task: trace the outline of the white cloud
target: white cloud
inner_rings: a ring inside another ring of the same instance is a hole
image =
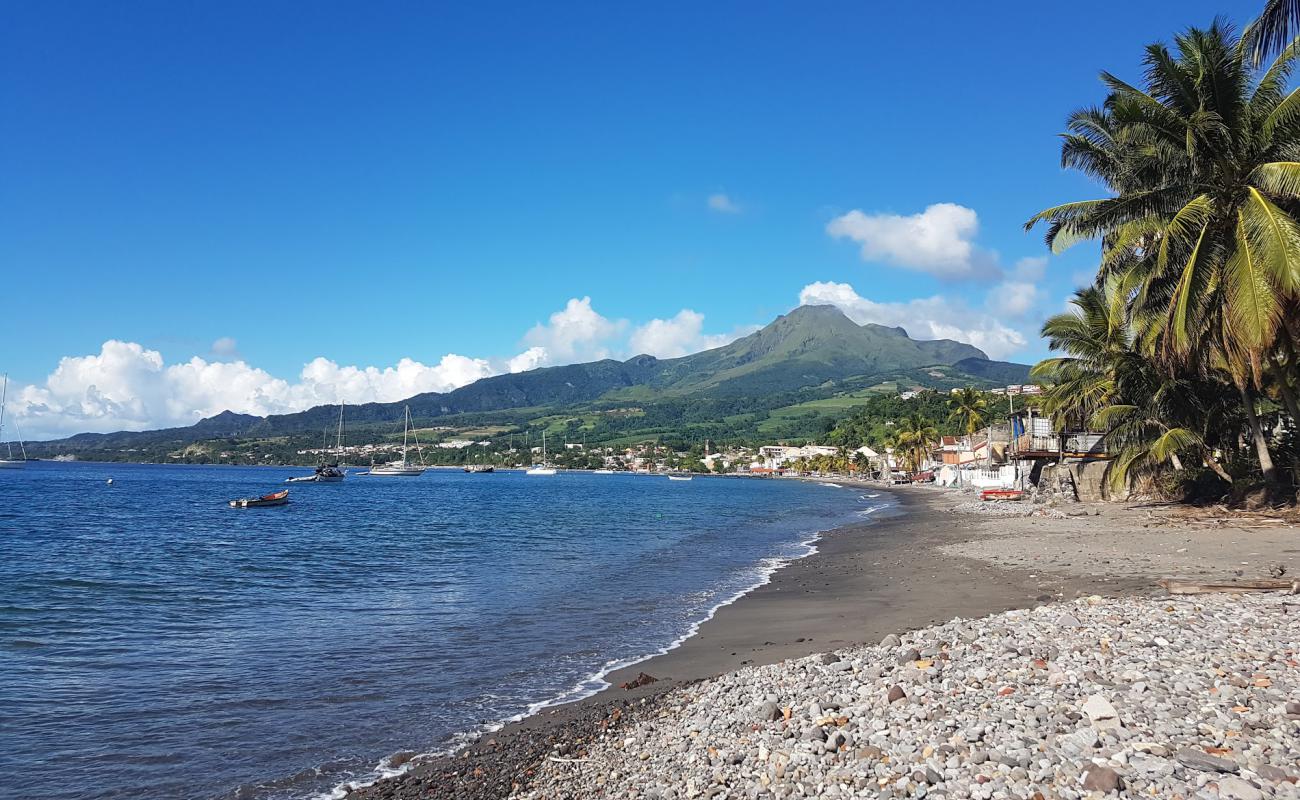
[[[709,196],[707,202],[710,209],[719,213],[732,214],[737,214],[742,211],[741,207],[731,198],[725,193],[716,193]]]
[[[528,371],[544,365],[548,355],[545,347],[534,346],[511,358],[506,363],[506,372],[515,373]]]
[[[137,343],[108,340],[98,354],[63,358],[42,385],[22,387],[9,408],[30,438],[45,438],[84,431],[101,432],[187,425],[225,410],[260,415],[292,412],[345,399],[349,402],[391,402],[424,392],[448,391],[495,373],[488,361],[449,353],[433,366],[405,357],[394,366],[384,368],[347,366],[319,357],[305,364],[295,382],[286,381],[241,360],[225,362],[196,358],[166,366],[161,354]]]
[[[861,296],[848,283],[818,282],[805,286],[798,297],[801,305],[835,305],[858,324],[874,323],[882,325],[903,327],[911,337],[919,339],[951,339],[968,343],[984,351],[991,359],[1003,359],[1026,347],[1027,339],[1021,332],[1007,326],[991,314],[970,308],[966,304],[939,296],[915,299],[903,302],[877,302]]]
[[[834,238],[848,238],[860,244],[862,259],[869,261],[878,261],[947,278],[968,278],[995,275],[999,272],[996,255],[980,248],[973,242],[979,228],[977,213],[971,209],[954,203],[937,203],[929,206],[921,213],[904,216],[886,213],[868,214],[856,209],[830,221],[825,230]]]
[[[683,309],[670,319],[654,319],[636,328],[629,337],[629,352],[636,354],[647,354],[662,358],[674,358],[722,346],[757,329],[757,326],[737,328],[730,333],[703,334],[704,315],[691,309]]]
[[[991,289],[986,297],[986,306],[990,312],[1003,314],[1018,318],[1028,317],[1039,307],[1044,295],[1038,284],[1032,281],[1003,281]]]
[[[560,364],[607,358],[611,356],[616,339],[622,336],[628,325],[627,320],[610,320],[593,309],[590,297],[569,299],[564,309],[551,314],[547,324],[538,323],[524,335],[523,342],[529,346],[545,348],[545,358],[539,363]]]
[[[213,356],[221,359],[238,358],[239,356],[237,341],[232,337],[220,337],[213,342],[210,349]]]

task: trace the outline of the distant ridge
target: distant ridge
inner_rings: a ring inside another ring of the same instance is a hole
[[[624,361],[610,359],[489,377],[446,393],[423,393],[397,402],[348,405],[348,425],[393,422],[408,404],[414,417],[423,419],[531,408],[561,409],[594,402],[643,401],[678,398],[756,398],[844,384],[868,386],[874,377],[913,372],[925,367],[947,366],[988,385],[1027,381],[1029,366],[989,360],[979,348],[951,340],[914,340],[900,327],[856,324],[834,305],[798,306],[756,332],[721,347],[669,360],[641,354]],[[186,427],[151,431],[77,435],[45,444],[92,448],[122,448],[165,443],[180,444],[221,437],[259,437],[318,432],[334,420],[337,406],[320,406],[302,412],[261,417],[226,411]]]

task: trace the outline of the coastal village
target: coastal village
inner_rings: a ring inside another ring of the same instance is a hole
[[[986,409],[1005,398],[1009,411],[1004,415],[988,410],[989,424],[967,435],[931,435],[908,447],[888,445],[850,447],[808,443],[713,447],[709,441],[692,450],[678,450],[654,441],[619,447],[561,441],[548,457],[542,445],[530,446],[510,440],[447,438],[430,443],[431,450],[454,451],[465,464],[490,463],[505,468],[521,468],[547,458],[563,468],[655,474],[688,473],[764,478],[835,477],[874,480],[889,484],[932,483],[942,486],[1005,490],[1052,487],[1053,492],[1066,492],[1084,501],[1110,498],[1103,480],[1108,459],[1103,432],[1065,428],[1055,423],[1041,405],[1042,387],[1034,384],[1017,384],[985,391],[980,407]],[[392,444],[383,443],[327,448],[305,448],[296,453],[307,459],[326,457],[340,451],[344,460],[357,465],[385,460],[393,455]],[[918,387],[899,393],[898,398],[906,402],[935,391]],[[429,429],[435,436],[453,429]]]

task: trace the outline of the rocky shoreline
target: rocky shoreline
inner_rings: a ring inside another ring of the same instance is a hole
[[[584,701],[552,708],[486,736],[454,756],[415,758],[406,774],[349,792],[348,799],[555,797],[772,797],[785,796],[1059,798],[1104,796],[1082,786],[1085,771],[1094,786],[1114,772],[1124,797],[1164,797],[1199,798],[1292,797],[1296,724],[1284,704],[1300,702],[1291,673],[1268,678],[1283,711],[1252,711],[1290,726],[1281,745],[1228,774],[1251,787],[1188,773],[1174,734],[1161,743],[1154,728],[1147,752],[1126,750],[1143,717],[1123,718],[1130,704],[1189,690],[1189,679],[1164,675],[1158,654],[1175,645],[1194,680],[1255,680],[1241,672],[1209,678],[1206,670],[1233,663],[1182,634],[1195,621],[1222,632],[1255,625],[1232,616],[1234,608],[1261,615],[1279,653],[1295,654],[1300,608],[1280,618],[1262,598],[1176,600],[1152,599],[1160,575],[1241,572],[1279,553],[1298,552],[1291,527],[1225,533],[1188,528],[1160,509],[1101,506],[1071,508],[1065,519],[960,513],[961,495],[931,489],[895,490],[898,508],[880,518],[824,535],[818,553],[785,566],[763,587],[722,610],[679,648],[607,679],[617,686],[644,670],[660,680],[628,692],[614,687]],[[987,736],[972,742],[926,741],[919,735],[942,723],[935,698],[956,690],[953,709],[964,709],[1013,662],[1026,671],[1024,687],[984,699],[975,710],[1009,709],[1032,698],[1032,719],[989,718]],[[1069,680],[1070,659],[1084,654],[1055,640],[1111,646],[1176,619],[1188,624],[1148,635],[1145,654],[1156,660],[1139,681],[1089,666]],[[1061,717],[1081,728],[1082,702],[1096,694],[1120,712],[1122,734],[1098,732],[1097,744],[1072,761],[1061,760]],[[891,754],[893,717],[906,711],[916,734],[913,749]],[[1171,784],[1144,783],[1130,773],[1147,758],[1165,758]],[[1166,610],[1130,628],[1125,615],[1155,609],[1216,609],[1214,618],[1180,617]],[[968,667],[979,686],[944,684]],[[814,695],[806,698],[772,688],[792,682]],[[1290,768],[1276,764],[1279,747],[1293,747]],[[1214,731],[1238,731],[1214,717],[1201,720]],[[767,702],[779,709],[781,720],[759,720]],[[1067,611],[1082,623],[1077,629],[1057,624]],[[862,690],[846,692],[831,679],[856,681]],[[864,708],[867,730],[844,710]],[[722,737],[691,750],[708,730]],[[1075,608],[1076,597],[1111,597]],[[1003,742],[1003,722],[1022,739]],[[954,619],[1010,611],[984,621]],[[967,639],[988,625],[992,638]],[[887,702],[895,685],[906,700]],[[821,706],[822,718],[812,719],[813,702]],[[972,654],[998,662],[979,666]],[[884,638],[886,647],[861,647]]]
[[[579,760],[546,760],[524,798],[786,798],[790,797],[945,798],[1080,798],[1106,796],[1243,800],[1299,797],[1300,719],[1300,604],[1289,604],[1279,595],[1216,595],[1193,598],[1091,598],[951,622],[885,638],[880,644],[742,670],[669,693],[633,725],[598,735]]]

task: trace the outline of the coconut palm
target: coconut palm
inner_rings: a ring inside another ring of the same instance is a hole
[[[938,437],[937,431],[932,422],[914,414],[906,416],[899,424],[895,435],[899,447],[903,448],[913,471],[919,470],[924,461],[924,455],[936,441]]]
[[[1276,478],[1264,429],[1254,409],[1271,371],[1282,370],[1288,386],[1295,384],[1295,361],[1274,358],[1283,340],[1294,340],[1295,330],[1284,321],[1295,313],[1300,285],[1300,226],[1293,212],[1300,207],[1300,91],[1284,91],[1300,47],[1291,42],[1265,71],[1251,68],[1248,47],[1225,22],[1216,21],[1207,29],[1192,28],[1175,38],[1175,52],[1159,44],[1147,47],[1145,88],[1136,87],[1106,72],[1101,75],[1111,91],[1103,107],[1080,111],[1071,117],[1062,152],[1063,164],[1101,179],[1115,196],[1060,205],[1037,214],[1026,226],[1048,222],[1047,241],[1057,251],[1085,238],[1102,239],[1101,278],[1114,277],[1142,350],[1173,369],[1196,375],[1225,369],[1239,393],[1263,473],[1271,483]]]
[[[1124,485],[1130,477],[1157,472],[1166,462],[1182,470],[1179,453],[1192,454],[1230,484],[1233,480],[1215,458],[1209,440],[1221,430],[1233,404],[1223,400],[1231,397],[1226,380],[1174,378],[1158,370],[1149,357],[1138,349],[1141,344],[1124,312],[1119,280],[1111,277],[1098,286],[1077,290],[1072,300],[1074,310],[1049,318],[1041,330],[1051,349],[1067,354],[1039,362],[1030,373],[1048,384],[1043,397],[1044,406],[1058,424],[1074,421],[1105,431],[1106,444],[1113,457],[1107,473],[1114,489]]]
[[[946,404],[950,410],[949,421],[957,423],[962,431],[969,437],[984,426],[988,405],[987,401],[981,393],[973,388],[967,387],[958,390],[949,397]]]
[[[1263,62],[1269,55],[1277,53],[1291,41],[1300,31],[1300,0],[1268,0],[1260,16],[1247,31],[1246,38],[1250,48],[1250,53],[1253,63],[1257,65]]]

